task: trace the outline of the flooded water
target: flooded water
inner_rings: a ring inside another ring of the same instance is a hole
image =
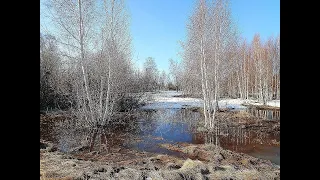
[[[141,108],[137,113],[134,118],[130,119],[131,123],[121,130],[115,129],[111,132],[107,133],[108,146],[118,145],[143,151],[166,154],[179,156],[179,153],[160,148],[158,144],[167,143],[174,143],[183,142],[197,144],[201,144],[210,142],[214,144],[215,138],[215,134],[196,133],[196,126],[199,121],[203,119],[198,111],[181,104],[170,102],[168,107],[166,102],[161,102],[161,108],[159,108],[159,101],[156,108],[149,105],[146,106],[149,108]],[[280,147],[272,143],[280,141],[280,134],[269,133],[258,130],[243,129],[240,127],[229,128],[220,130],[219,141],[219,146],[233,151],[245,153],[259,158],[271,160],[274,163],[280,165]],[[58,144],[58,149],[65,152],[70,152],[73,148],[86,144],[86,137],[90,134],[90,130],[85,128],[80,129],[76,127],[74,122],[58,122],[48,121],[40,124],[40,137],[46,140],[50,140]]]
[[[190,110],[191,109],[161,109],[150,111],[142,111],[140,115],[139,126],[141,130],[140,136],[142,141],[129,143],[128,147],[134,148],[145,151],[161,153],[173,155],[172,151],[169,151],[158,146],[159,143],[174,143],[183,142],[197,144],[202,144],[211,142],[215,143],[215,134],[196,133],[196,124],[201,118],[199,112]],[[235,127],[233,128],[229,128],[225,130],[221,129],[221,135],[219,135],[219,143],[221,147],[234,151],[248,154],[257,157],[270,160],[280,166],[280,147],[273,145],[273,141],[280,141],[280,134],[268,133],[255,130],[243,129],[239,127]]]
[[[139,127],[139,132],[137,135],[141,140],[137,142],[128,142],[127,147],[134,148],[144,151],[160,153],[172,155],[176,155],[177,153],[159,147],[158,144],[166,143],[189,142],[191,143],[195,141],[194,139],[196,136],[192,133],[195,129],[196,123],[200,117],[200,113],[196,112],[186,109],[160,109],[156,110],[141,110],[139,113],[139,121],[138,119]]]
[[[248,112],[254,116],[258,118],[260,118],[268,120],[280,120],[280,109],[277,108],[273,109],[265,109],[261,108],[249,107],[250,108],[246,108],[245,111]]]

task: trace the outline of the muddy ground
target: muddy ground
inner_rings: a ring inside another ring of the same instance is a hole
[[[59,151],[54,143],[54,139],[45,141],[43,135],[40,139],[40,179],[131,179],[129,180],[138,179],[206,179],[280,179],[280,166],[273,164],[268,160],[264,160],[244,154],[222,149],[212,144],[190,144],[186,143],[168,144],[160,144],[159,146],[175,152],[179,152],[183,156],[172,156],[138,151],[118,146],[111,147],[107,151],[94,151],[90,152],[84,147],[79,148],[73,152],[65,153]],[[245,112],[236,112],[224,111],[218,113],[218,117],[224,119],[224,123],[228,126],[242,126],[242,128],[258,128],[259,130],[269,132],[280,131],[280,121],[268,121],[258,120]],[[46,115],[41,115],[40,119],[40,123],[46,123],[46,121],[62,121],[66,115],[53,114],[49,117]],[[274,141],[274,144],[280,146],[280,141]],[[206,131],[206,129],[200,127],[199,131]]]
[[[186,154],[186,158],[181,158],[165,155],[137,152],[130,150],[124,152],[112,153],[110,155],[95,153],[89,153],[79,156],[75,156],[71,154],[67,154],[52,150],[50,147],[40,150],[40,179],[131,179],[193,179],[280,179],[280,167],[273,164],[269,161],[256,158],[243,154],[217,148],[213,145],[194,145],[185,143],[175,145],[165,144],[161,145],[171,150],[182,152]]]

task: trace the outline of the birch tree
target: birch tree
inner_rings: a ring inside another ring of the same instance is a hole
[[[188,32],[187,41],[181,44],[184,50],[183,55],[182,68],[182,86],[183,91],[194,95],[200,92],[204,101],[204,117],[208,113],[205,119],[205,124],[209,123],[209,127],[213,127],[215,112],[219,109],[218,105],[219,97],[224,96],[234,98],[241,98],[245,99],[254,98],[265,104],[272,99],[279,99],[280,93],[280,36],[275,38],[269,37],[266,42],[262,42],[258,33],[253,38],[252,42],[248,43],[242,39],[230,17],[230,11],[227,4],[220,8],[216,8],[227,1],[214,1],[213,5],[207,4],[208,10],[205,30],[202,32],[199,13],[200,5],[200,1],[198,1],[198,8],[191,17],[187,27]],[[205,43],[201,43],[201,38]]]
[[[159,79],[159,85],[162,90],[166,90],[167,88],[168,82],[168,78],[166,72],[163,70],[162,69]]]
[[[108,122],[110,119],[116,100],[123,98],[124,94],[130,91],[131,86],[130,79],[132,80],[133,72],[130,68],[131,64],[130,60],[131,52],[131,37],[129,31],[129,16],[123,0],[104,0],[103,12],[104,16],[101,16],[103,20],[103,26],[101,34],[101,53],[99,66],[104,68],[100,69],[100,82],[99,102],[100,116],[103,121],[102,124],[106,124],[106,118],[108,115]],[[103,109],[102,97],[104,97],[104,85],[106,85],[105,105]]]
[[[170,75],[172,76],[173,82],[174,83],[176,87],[176,88],[177,93],[180,87],[181,81],[180,83],[181,79],[181,75],[180,66],[178,62],[173,60],[173,59],[170,58],[169,61],[169,67]]]
[[[158,85],[157,81],[159,74],[158,76],[158,71],[157,66],[155,62],[154,58],[150,57],[148,57],[143,65],[144,81],[144,90],[147,91],[152,91],[156,90]]]
[[[274,99],[280,99],[280,36],[277,36],[274,42],[273,43],[272,49],[274,53],[272,54],[274,55],[272,59],[272,69],[273,85],[272,83],[273,91],[273,95]]]
[[[218,109],[218,104],[220,92],[220,81],[224,80],[227,76],[225,73],[227,69],[227,51],[233,42],[231,40],[233,35],[232,30],[231,14],[228,1],[223,0],[219,0],[209,3],[204,0],[198,0],[193,13],[187,26],[188,33],[187,40],[183,45],[184,51],[184,63],[188,63],[195,62],[200,69],[201,79],[201,88],[202,92],[205,126],[209,125],[210,129],[215,126],[215,114]]]
[[[60,62],[61,60],[58,54],[58,51],[55,38],[53,36],[40,34],[40,109],[43,110],[50,107],[50,108],[54,108],[57,106],[56,101],[58,97],[56,96],[58,93],[59,76],[60,66]]]
[[[240,55],[239,59],[242,59],[242,66],[239,67],[241,67],[243,83],[243,95],[244,99],[248,99],[249,97],[249,68],[248,51],[248,46],[245,40],[242,43],[240,50]]]
[[[79,69],[82,75],[83,86],[79,78],[75,83],[75,88],[78,95],[78,107],[82,107],[86,115],[86,119],[90,124],[94,122],[93,106],[90,94],[89,89],[88,79],[85,65],[85,61],[87,57],[86,49],[87,49],[90,43],[91,33],[90,29],[91,29],[93,24],[94,10],[94,1],[90,0],[67,1],[57,0],[50,0],[47,4],[52,15],[52,19],[59,31],[59,41],[62,48],[65,52],[65,54],[76,62],[77,69]]]
[[[205,52],[206,36],[207,33],[206,28],[207,28],[208,10],[207,4],[205,0],[198,0],[193,13],[190,18],[190,22],[187,26],[188,34],[187,41],[184,47],[185,49],[191,51],[187,53],[188,58],[193,58],[200,62],[196,64],[200,65],[201,81],[201,86],[203,101],[203,110],[205,121],[205,126],[207,126],[207,122],[209,122],[209,111],[208,113],[209,106],[208,83],[206,69],[206,50]]]
[[[104,130],[98,127],[104,127],[109,124],[114,111],[119,111],[122,107],[122,100],[129,92],[133,91],[133,84],[134,72],[132,68],[131,57],[131,40],[129,28],[129,18],[124,0],[105,0],[101,3],[91,0],[80,0],[76,1],[70,0],[50,0],[47,5],[51,11],[52,18],[55,24],[58,29],[59,41],[64,56],[69,60],[75,62],[68,68],[75,67],[76,72],[72,82],[77,101],[77,105],[75,110],[80,126],[93,127],[93,135],[90,141],[92,146],[98,132],[101,133],[101,142],[106,140]]]

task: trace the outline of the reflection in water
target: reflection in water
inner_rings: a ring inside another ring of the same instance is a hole
[[[258,118],[260,118],[270,120],[280,120],[280,109],[276,108],[277,109],[263,109],[259,108],[252,106],[254,107],[249,106],[251,107],[246,108],[246,111],[253,115],[254,116]]]
[[[59,150],[63,152],[69,152],[74,150],[78,148],[86,148],[90,151],[99,151],[103,149],[109,148],[115,145],[120,145],[125,143],[125,137],[131,137],[127,134],[138,134],[135,132],[138,132],[137,127],[138,127],[131,116],[127,115],[128,116],[121,116],[113,117],[113,119],[118,121],[112,125],[108,125],[104,127],[86,127],[81,123],[75,120],[68,119],[64,119],[61,121],[40,121],[40,139],[51,141],[57,145]]]
[[[222,148],[230,150],[237,152],[245,153],[253,156],[270,160],[275,163],[280,165],[280,147],[273,144],[280,141],[280,137],[279,133],[271,132],[273,133],[268,133],[264,131],[248,129],[241,128],[241,126],[237,127],[232,127],[225,129],[221,129],[218,137],[218,143]],[[211,143],[215,144],[216,138],[215,133],[196,133],[196,142],[192,143]]]
[[[83,128],[77,127],[76,123],[74,121],[70,120],[68,120],[58,123],[56,132],[57,134],[58,140],[57,145],[58,143],[58,149],[64,152],[68,152],[74,148],[82,146],[85,146],[87,143],[87,137],[88,137],[90,133],[90,129],[88,128]]]
[[[157,143],[171,143],[184,142],[197,144],[210,143],[215,144],[216,138],[215,133],[196,133],[196,126],[199,119],[201,119],[199,112],[194,112],[188,109],[160,109],[156,111],[141,112],[139,122],[140,122],[139,127],[142,132],[141,134],[142,141],[135,143],[133,141],[129,147],[131,147],[146,151],[161,153],[171,154],[171,153],[158,147]],[[280,141],[280,135],[275,133],[268,133],[259,129],[260,130],[245,129],[240,126],[235,127],[231,127],[227,124],[221,123],[221,126],[218,130],[218,145],[226,149],[232,150],[237,152],[241,152],[258,157],[263,154],[265,158],[270,160],[275,163],[280,164],[280,147],[273,144],[274,141]],[[156,137],[162,137],[160,138],[155,138]]]
[[[156,111],[152,110],[144,111],[140,111],[138,116],[139,134],[140,141],[136,142],[134,141],[128,142],[127,147],[134,148],[144,151],[176,155],[177,153],[165,149],[158,146],[159,143],[165,143],[188,142],[192,142],[193,136],[192,131],[195,127],[197,121],[200,117],[199,113],[184,109],[161,109]]]
[[[124,125],[120,123],[112,127],[109,126],[104,129],[108,147],[121,146],[138,149],[138,150],[173,155],[179,155],[179,153],[160,148],[157,144],[184,142],[197,144],[210,143],[215,143],[216,139],[215,133],[196,133],[197,122],[202,118],[199,112],[188,109],[160,109],[158,110],[144,110],[138,111],[136,115],[129,118]],[[218,144],[222,147],[233,151],[246,153],[253,156],[268,159],[275,163],[280,164],[280,147],[273,145],[274,141],[280,141],[280,134],[268,133],[260,129],[256,130],[245,129],[240,126],[236,127],[231,127],[226,124],[221,123],[219,130],[218,140]],[[56,133],[50,134],[56,139],[60,150],[67,152],[76,147],[87,145],[92,141],[92,129],[77,127],[77,123],[70,121],[65,121],[58,124],[54,131]],[[100,150],[102,137],[100,131],[97,135],[94,144],[93,150]]]
[[[55,123],[51,121],[43,120],[41,121],[40,122],[40,139],[49,140],[47,141],[57,142],[56,134],[55,129],[56,131],[55,124]]]

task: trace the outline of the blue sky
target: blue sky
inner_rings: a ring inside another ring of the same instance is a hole
[[[169,58],[180,61],[181,57],[178,53],[182,51],[179,41],[184,41],[186,34],[186,25],[194,7],[196,0],[126,0],[127,6],[131,15],[131,34],[133,41],[133,59],[138,66],[141,67],[147,57],[154,57],[159,70],[166,70],[168,73],[169,65]],[[264,40],[271,36],[277,36],[280,32],[280,0],[231,0],[231,9],[233,19],[237,24],[242,36],[249,41],[251,41],[255,33],[260,33],[261,39]],[[47,22],[45,27],[50,27],[50,23]],[[41,0],[40,10],[42,7],[42,3],[46,0]]]
[[[168,58],[180,61],[182,57],[177,53],[181,50],[179,40],[184,40],[186,35],[186,24],[195,4],[195,0],[127,0],[127,4],[131,15],[131,33],[133,39],[134,53],[134,61],[141,67],[146,58],[150,56],[154,58],[157,64],[159,70],[168,70],[169,64]],[[266,40],[270,36],[277,36],[280,32],[280,0],[231,0],[231,7],[233,19],[237,24],[242,36],[249,41],[251,41],[255,33],[260,33],[262,40]]]

